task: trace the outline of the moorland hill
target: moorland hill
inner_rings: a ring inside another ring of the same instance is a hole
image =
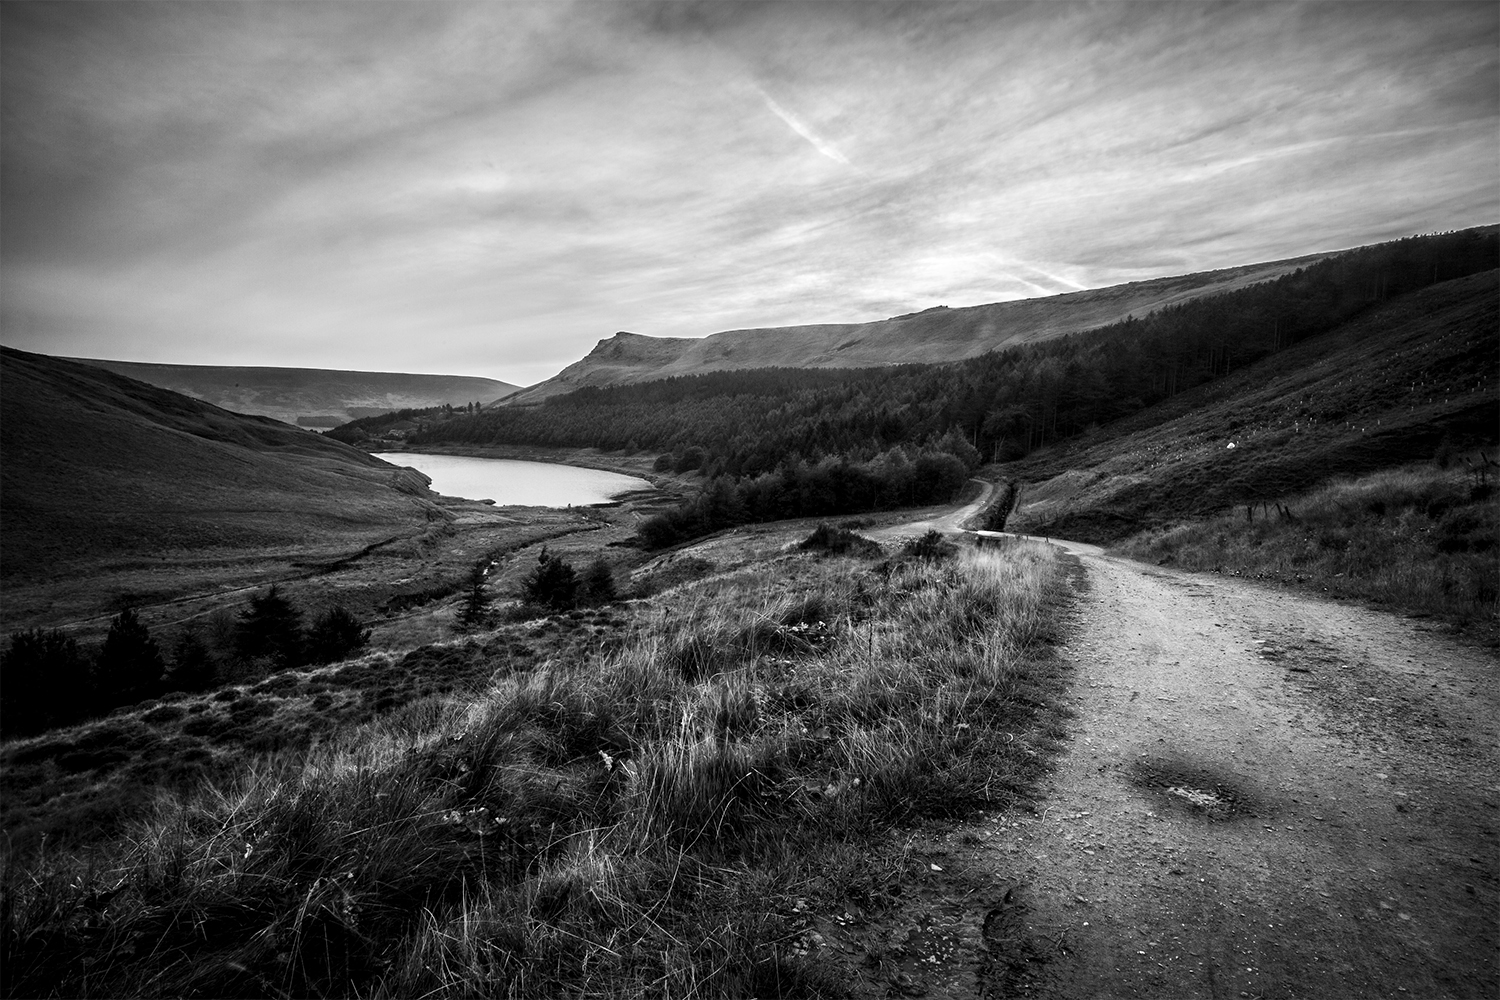
[[[316,553],[357,549],[404,529],[420,528],[428,519],[427,483],[412,470],[402,470],[342,444],[268,418],[239,414],[93,366],[7,348],[0,350],[0,501],[5,531],[0,536],[0,563],[6,585],[93,571],[106,563],[165,560],[181,552],[206,557],[280,548]]]
[[[355,418],[404,409],[488,403],[518,390],[516,385],[483,377],[295,368],[158,364],[92,359],[70,359],[214,404],[237,413],[265,416],[306,427],[333,427]]]
[[[600,341],[591,353],[552,378],[497,401],[503,405],[534,403],[587,386],[621,385],[685,375],[764,368],[862,368],[896,364],[952,362],[977,357],[993,350],[1051,339],[1075,332],[1102,327],[1188,301],[1273,279],[1333,255],[1316,254],[1297,258],[1161,278],[1044,297],[955,308],[942,306],[873,322],[732,330],[700,338],[662,338],[622,332]]]
[[[1011,527],[1085,541],[1106,542],[1194,517],[1280,501],[1337,477],[1360,476],[1449,453],[1495,447],[1500,429],[1496,379],[1500,366],[1500,272],[1489,271],[1441,283],[1385,303],[1347,323],[1083,435],[998,468],[997,475],[1026,485]]]

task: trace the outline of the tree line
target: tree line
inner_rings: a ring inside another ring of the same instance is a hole
[[[103,644],[92,654],[59,630],[34,629],[10,635],[9,646],[0,656],[3,695],[0,699],[0,734],[9,739],[71,724],[172,691],[193,692],[208,690],[223,682],[229,666],[196,631],[183,631],[167,656],[133,609],[125,609],[113,619]],[[230,649],[240,670],[284,669],[340,661],[365,647],[371,634],[350,612],[333,606],[304,628],[302,613],[272,585],[267,593],[250,598],[249,606],[236,617]]]

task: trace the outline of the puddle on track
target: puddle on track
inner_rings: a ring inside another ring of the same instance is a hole
[[[1242,779],[1211,765],[1187,762],[1180,759],[1144,757],[1136,760],[1126,769],[1129,780],[1139,788],[1158,794],[1169,804],[1211,821],[1225,821],[1259,812],[1255,796],[1245,788]]]

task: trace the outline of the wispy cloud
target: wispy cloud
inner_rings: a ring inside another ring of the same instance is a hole
[[[769,110],[820,153],[826,157],[845,166],[852,166],[851,162],[831,143],[821,137],[799,117],[784,108],[760,87],[755,88]]]

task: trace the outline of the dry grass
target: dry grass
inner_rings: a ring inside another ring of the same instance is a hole
[[[1291,518],[1258,508],[1250,521],[1243,509],[1216,518],[1138,535],[1119,547],[1124,554],[1154,562],[1272,580],[1329,593],[1372,600],[1401,610],[1434,615],[1491,636],[1497,631],[1500,590],[1500,503],[1491,486],[1481,485],[1465,472],[1424,464],[1336,481],[1321,489],[1284,500]]]
[[[1047,654],[1062,577],[1047,547],[1018,543],[1001,552],[966,552],[946,561],[901,563],[878,575],[868,562],[793,554],[663,592],[625,646],[500,671],[483,696],[434,695],[330,736],[311,751],[263,758],[205,792],[162,796],[152,818],[128,837],[80,857],[44,856],[5,870],[3,984],[6,995],[511,996],[837,996],[846,988],[794,946],[814,909],[879,897],[877,852],[859,849],[893,824],[1011,804],[1030,794],[1058,734],[1060,669]]]

